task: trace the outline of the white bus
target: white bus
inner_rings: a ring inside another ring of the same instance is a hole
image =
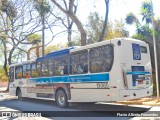
[[[18,98],[26,97],[40,99],[55,100],[59,107],[66,107],[68,104],[68,102],[103,102],[120,101],[134,99],[152,95],[153,90],[152,81],[152,72],[150,54],[149,48],[148,44],[142,41],[134,39],[128,38],[117,38],[112,40],[108,40],[80,47],[72,47],[50,53],[44,56],[32,61],[28,61],[16,64],[10,65],[10,81],[9,90],[11,95],[19,96]]]

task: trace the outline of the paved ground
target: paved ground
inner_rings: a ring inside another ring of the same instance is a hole
[[[147,109],[146,110],[146,114],[156,113],[160,115],[160,111],[159,102],[156,102],[156,101],[155,97],[151,97],[149,98],[143,98],[135,100],[119,102],[115,103],[100,103],[96,105],[90,105],[84,106],[86,105],[81,105],[77,107],[78,106],[70,108],[72,109],[67,109],[69,111],[73,109],[76,110],[99,110],[103,111],[104,107],[102,106],[107,105],[110,107],[105,109],[109,111],[112,110],[120,111],[123,110],[127,110],[125,111],[133,110],[137,109],[139,111]],[[48,101],[47,105],[42,102],[38,102],[33,100],[29,101],[17,101],[17,98],[14,96],[10,96],[9,93],[5,93],[1,92],[0,95],[0,112],[3,111],[27,111],[32,110],[34,111],[38,109],[39,110],[44,109],[42,110],[51,111],[53,110],[58,111],[56,110],[64,111],[62,110],[66,111],[66,109],[62,109],[57,108],[56,106],[52,106],[52,102],[51,105]],[[110,118],[103,117],[99,117],[95,118],[91,117],[75,117],[77,118],[67,117],[50,118],[42,117],[32,117],[28,118],[24,117],[19,117],[13,119],[15,120],[52,120],[50,119],[59,120],[76,120],[74,119],[81,120],[104,120],[110,119],[119,120],[129,120],[127,119],[134,120],[160,120],[160,117],[137,117],[131,116],[133,117],[127,117],[124,116],[120,117],[108,117]],[[9,118],[5,117],[0,117],[0,120],[10,120]],[[0,87],[0,91],[5,90],[6,90],[6,87]],[[144,105],[145,104],[147,105]]]

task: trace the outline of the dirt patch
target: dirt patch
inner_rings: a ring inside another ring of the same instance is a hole
[[[160,99],[159,102],[155,96],[149,96],[151,97],[146,97],[138,99],[131,100],[125,101],[119,101],[115,103],[117,103],[131,105],[143,105],[156,106],[160,106]]]

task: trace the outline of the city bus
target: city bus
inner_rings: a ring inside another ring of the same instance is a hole
[[[29,98],[41,99],[48,100],[54,100],[59,107],[66,107],[69,103],[74,102],[104,102],[121,101],[135,99],[152,95],[153,90],[152,79],[152,72],[150,54],[149,46],[146,42],[134,39],[128,38],[115,38],[115,39],[103,41],[88,45],[79,47],[71,47],[64,49],[52,52],[36,59],[10,65],[10,76],[9,91],[11,95],[18,96],[18,100],[24,97]]]

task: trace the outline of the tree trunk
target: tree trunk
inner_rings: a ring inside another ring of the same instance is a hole
[[[81,36],[81,44],[82,46],[86,45],[86,33],[82,25],[82,24],[77,17],[73,12],[74,0],[70,0],[69,3],[69,10],[65,10],[60,4],[58,4],[56,0],[51,0],[61,11],[71,18],[71,20],[75,23],[77,27],[80,32]]]
[[[45,54],[45,28],[44,17],[44,13],[42,16],[42,56],[46,55]]]
[[[106,12],[105,19],[102,32],[99,39],[99,42],[104,40],[104,37],[106,33],[106,31],[108,20],[109,6],[109,0],[105,0],[106,8]]]
[[[7,47],[5,41],[4,40],[2,41],[4,48],[4,57],[5,61],[4,59],[4,65],[3,66],[6,76],[9,78],[7,67]],[[8,84],[6,92],[7,91],[8,93],[9,89],[9,80],[8,78]]]
[[[73,14],[69,14],[69,15],[72,20],[76,25],[81,34],[81,46],[82,46],[86,45],[86,33],[82,25],[82,24],[77,17],[78,16],[76,16]]]
[[[71,47],[72,45],[71,40],[72,32],[70,28],[68,30],[68,46]]]

